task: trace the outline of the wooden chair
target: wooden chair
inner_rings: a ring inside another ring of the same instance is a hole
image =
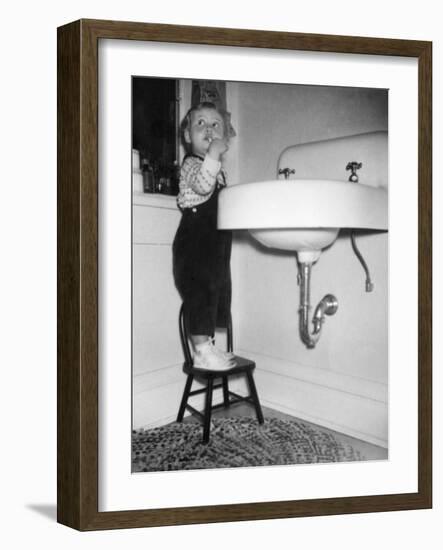
[[[208,444],[210,436],[210,427],[212,411],[222,407],[229,408],[232,404],[245,401],[254,405],[258,422],[263,425],[264,419],[253,376],[253,372],[255,368],[255,362],[248,359],[235,355],[236,366],[226,371],[216,371],[198,368],[194,367],[186,325],[183,304],[180,309],[179,320],[180,337],[185,358],[183,369],[187,378],[176,422],[182,422],[186,409],[197,416],[203,423],[203,442]],[[237,376],[245,376],[249,387],[249,395],[244,397],[229,390],[229,378]],[[200,412],[187,403],[190,397],[202,393],[206,395],[204,411]],[[227,329],[227,350],[233,352],[232,321],[230,317]],[[213,389],[223,388],[223,402],[212,406]],[[203,388],[191,391],[194,378],[204,384]],[[215,380],[221,378],[221,383],[214,384]]]

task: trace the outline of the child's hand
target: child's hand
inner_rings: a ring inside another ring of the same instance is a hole
[[[215,160],[220,160],[221,155],[225,153],[229,148],[227,143],[224,139],[214,138],[209,147],[208,152],[209,156]]]

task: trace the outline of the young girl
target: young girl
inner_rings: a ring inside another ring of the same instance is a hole
[[[235,366],[233,355],[215,348],[213,338],[216,327],[226,327],[230,316],[231,288],[230,261],[232,237],[231,231],[217,231],[217,207],[219,190],[226,186],[226,173],[221,164],[222,156],[228,149],[229,130],[230,126],[228,114],[216,108],[215,104],[204,102],[190,109],[182,124],[184,141],[190,147],[190,153],[184,158],[181,168],[179,190],[177,200],[182,216],[173,244],[174,279],[184,304],[185,319],[194,349],[194,367],[215,370],[226,370]]]

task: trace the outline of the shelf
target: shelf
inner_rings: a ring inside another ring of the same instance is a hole
[[[134,191],[133,194],[133,205],[158,208],[161,208],[173,210],[178,210],[175,196],[165,195],[161,194],[145,193]]]

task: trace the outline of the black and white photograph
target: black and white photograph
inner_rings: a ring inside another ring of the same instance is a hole
[[[389,460],[389,308],[388,217],[389,161],[389,89],[154,77],[132,75],[132,174],[127,183],[132,186],[132,473],[225,468],[271,467],[362,461]]]

